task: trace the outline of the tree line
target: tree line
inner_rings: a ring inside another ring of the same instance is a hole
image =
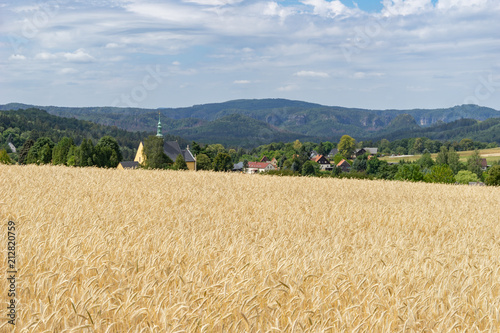
[[[79,146],[75,145],[74,140],[68,137],[63,137],[57,144],[48,137],[43,137],[39,138],[35,141],[30,138],[26,140],[24,144],[20,149],[18,155],[18,163],[23,165],[30,164],[47,164],[86,167],[87,166],[94,166],[106,168],[115,168],[123,158],[120,148],[116,139],[110,136],[103,136],[95,146],[91,139],[83,139]],[[0,150],[0,163],[11,164],[13,162],[5,150]]]
[[[390,142],[384,139],[376,143],[365,141],[358,142],[348,135],[344,135],[338,143],[326,142],[317,143],[296,141],[287,143],[272,143],[251,149],[235,148],[227,148],[220,144],[203,145],[193,141],[191,147],[191,152],[196,157],[198,170],[230,171],[234,164],[240,162],[246,167],[250,161],[259,161],[264,155],[270,159],[276,158],[279,171],[271,171],[270,174],[316,176],[417,181],[448,183],[464,183],[482,181],[492,185],[499,184],[500,165],[493,165],[487,173],[482,170],[481,158],[477,149],[482,148],[496,147],[496,145],[464,139],[458,142],[441,142],[424,138],[407,139]],[[56,143],[49,137],[40,137],[36,141],[28,137],[18,153],[18,163],[23,164],[48,164],[74,166],[92,166],[114,168],[124,159],[117,140],[111,136],[105,135],[94,145],[92,139],[83,139],[78,146],[71,137],[64,137]],[[181,154],[173,162],[163,151],[163,139],[151,136],[144,141],[144,151],[146,162],[143,167],[153,169],[172,169],[181,170],[188,168]],[[394,147],[398,153],[399,147],[414,153],[423,152],[419,160],[412,163],[403,160],[396,164],[391,164],[374,156],[364,155],[353,157],[354,151],[358,148],[372,146],[379,147],[379,157],[383,152],[390,153]],[[339,168],[333,166],[332,171],[320,171],[319,164],[311,160],[311,152],[315,151],[319,154],[327,156],[334,147],[338,149],[337,155],[329,158],[334,166],[344,158],[352,168],[347,174]],[[475,149],[474,154],[470,156],[466,162],[461,162],[457,151]],[[12,163],[9,155],[5,149],[0,149],[0,163]],[[439,144],[439,148],[436,160],[432,159],[430,153],[436,151]]]

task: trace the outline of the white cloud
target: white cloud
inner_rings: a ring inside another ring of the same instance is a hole
[[[277,16],[283,19],[290,15],[294,14],[295,12],[296,11],[291,8],[289,8],[281,6],[276,2],[273,1],[263,4],[264,7],[262,11],[263,14],[269,16]]]
[[[469,8],[474,7],[479,9],[480,8],[485,8],[490,3],[492,3],[492,1],[486,0],[439,0],[436,6],[438,9],[442,9],[446,10],[454,8],[458,9],[459,8]]]
[[[119,44],[115,43],[109,43],[107,44],[106,44],[105,48],[112,49],[116,48],[120,48],[121,46]]]
[[[73,68],[63,68],[58,72],[61,74],[65,74],[63,75],[70,74],[74,74],[78,73],[78,70],[77,70]]]
[[[109,61],[114,62],[119,62],[125,60],[125,58],[126,57],[122,56],[118,55],[120,56],[116,56],[109,58]]]
[[[62,53],[64,52],[55,53],[43,52],[36,54],[35,59],[40,60],[64,60],[68,62],[79,63],[87,63],[94,62],[96,59],[89,54],[83,49],[79,49],[74,52],[68,52]]]
[[[64,79],[60,74],[75,75],[74,68],[78,69],[79,88],[102,91],[102,96],[119,95],[130,89],[124,82],[133,86],[145,75],[144,67],[159,64],[168,69],[169,78],[164,80],[164,95],[158,90],[157,96],[171,95],[167,102],[179,105],[237,98],[269,97],[270,93],[319,102],[375,107],[421,106],[426,103],[432,106],[462,102],[466,96],[473,94],[480,75],[487,72],[500,73],[497,50],[500,43],[500,0],[384,0],[384,10],[378,13],[370,13],[343,5],[339,0],[303,0],[293,1],[271,0],[114,0],[66,1],[44,25],[37,26],[37,34],[31,38],[22,39],[23,27],[40,7],[21,7],[13,0],[4,0],[11,4],[2,8],[0,59],[11,61],[10,66],[1,63],[2,82],[13,88],[4,95],[24,101],[26,94],[17,94],[15,89],[30,84],[35,88],[30,93],[44,99],[47,95],[56,96],[50,104],[111,104],[108,100],[90,102],[82,97],[73,103],[67,96],[85,96],[72,91],[70,86],[58,86]],[[166,100],[151,94],[143,106],[163,106]],[[493,94],[485,103],[500,109],[500,94]],[[348,45],[349,63],[339,45]],[[417,100],[411,92],[422,88],[430,89],[420,93]],[[59,88],[49,94],[44,88],[52,86]],[[235,84],[242,88],[251,83],[253,89],[236,89]],[[111,77],[121,84],[109,85]],[[24,57],[34,61],[16,62]],[[32,82],[52,82],[46,86]],[[259,81],[243,79],[259,77]],[[298,85],[307,79],[307,84]]]
[[[26,57],[23,55],[18,54],[14,54],[10,56],[9,59],[10,60],[26,60]]]
[[[301,71],[294,73],[294,76],[303,77],[311,77],[328,78],[330,74],[323,72],[305,71]]]
[[[94,62],[95,60],[96,59],[89,54],[83,49],[78,49],[78,50],[72,53],[64,53],[63,56],[67,61],[72,62],[81,63],[85,63]]]
[[[282,92],[286,92],[298,90],[301,88],[297,85],[288,85],[277,88],[279,89],[276,90]]]
[[[220,6],[234,4],[242,2],[244,0],[183,0],[183,2],[190,3],[194,3],[202,5],[215,6]]]
[[[36,54],[35,59],[42,60],[50,60],[57,59],[58,57],[57,55],[49,53],[50,52],[43,52]]]
[[[429,87],[415,86],[408,86],[406,87],[408,91],[420,93],[425,92],[427,92],[431,90]]]
[[[433,9],[433,6],[431,0],[383,0],[384,7],[383,12],[384,16],[397,16],[401,15],[403,16],[417,14],[429,11]]]
[[[363,79],[369,77],[382,77],[386,74],[382,73],[375,73],[377,72],[372,73],[360,72],[355,72],[353,76],[354,79]]]
[[[353,13],[354,11],[342,4],[340,0],[334,0],[330,1],[324,0],[302,0],[301,2],[307,5],[314,7],[314,13],[321,16],[330,17],[334,17],[340,15]]]

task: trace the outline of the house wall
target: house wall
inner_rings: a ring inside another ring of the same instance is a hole
[[[187,166],[190,171],[196,171],[196,166],[195,162],[186,162]]]
[[[251,174],[259,172],[259,169],[255,168],[247,168],[247,169],[246,173]]]
[[[135,162],[138,162],[142,165],[144,161],[143,152],[143,144],[144,143],[140,142],[136,155],[134,159]]]
[[[122,166],[120,162],[117,167],[117,169],[122,170],[124,170],[123,166]]]
[[[331,165],[329,164],[320,164],[320,170],[326,170],[326,169],[331,167]]]

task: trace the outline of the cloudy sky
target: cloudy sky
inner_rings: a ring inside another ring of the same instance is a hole
[[[500,109],[500,1],[496,0],[249,0],[72,0],[26,1],[0,0],[0,103],[18,102],[41,105],[82,106],[176,107],[246,98],[285,98],[341,106],[379,109],[396,108],[426,108],[447,107],[463,104],[477,104]]]

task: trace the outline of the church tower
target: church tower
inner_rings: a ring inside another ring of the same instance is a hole
[[[160,119],[160,112],[158,112],[159,116],[159,119],[157,127],[157,135],[155,136],[160,137],[162,138],[163,137],[162,132],[162,127]]]

